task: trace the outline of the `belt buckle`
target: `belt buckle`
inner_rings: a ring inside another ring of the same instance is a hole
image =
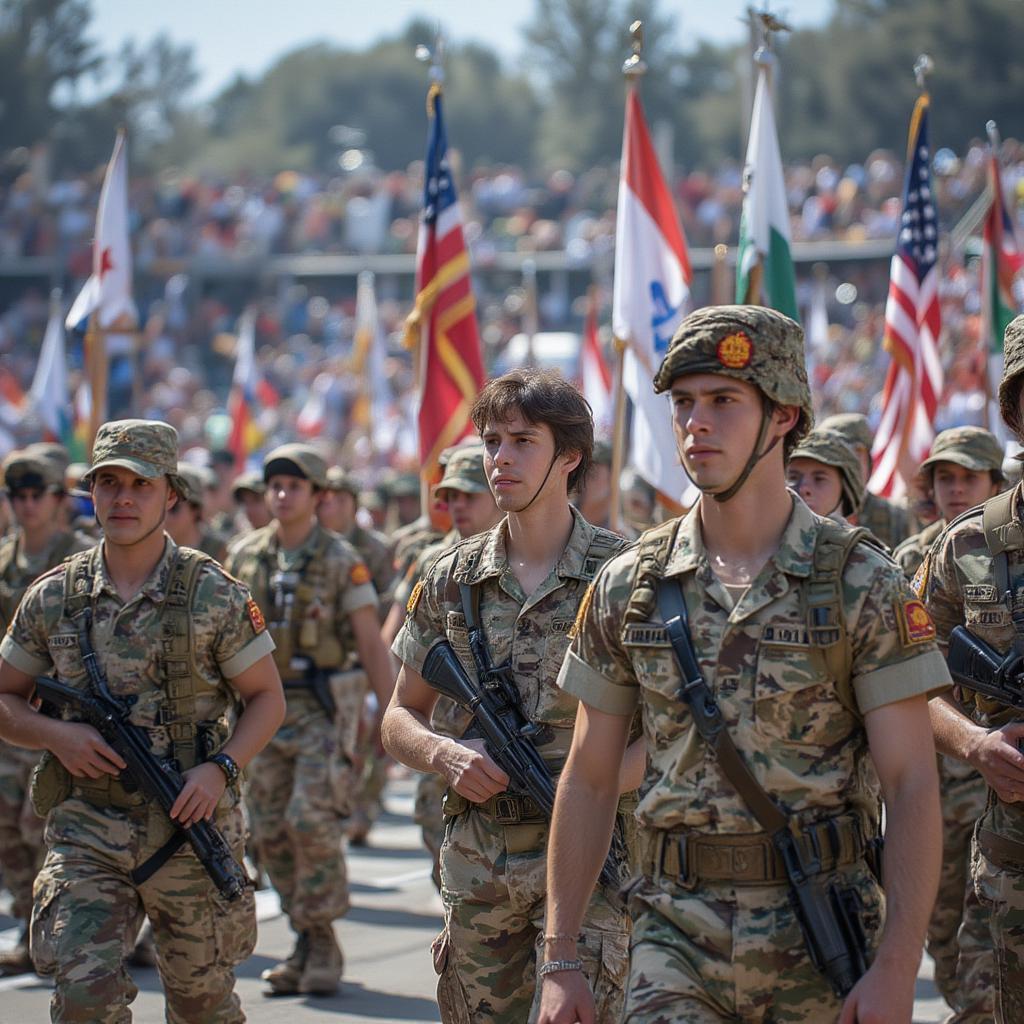
[[[518,802],[515,797],[502,793],[495,798],[495,819],[498,824],[507,825],[520,823],[521,817]]]

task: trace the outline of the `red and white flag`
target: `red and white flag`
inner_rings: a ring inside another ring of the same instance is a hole
[[[596,298],[591,294],[588,304],[581,349],[580,364],[581,390],[592,410],[596,437],[603,440],[611,440],[614,418],[613,377],[601,349],[598,334]]]
[[[236,473],[244,472],[249,451],[250,426],[253,420],[256,399],[260,384],[260,380],[255,351],[255,313],[248,309],[242,316],[237,341],[236,358],[228,404],[228,409],[232,422],[227,448],[234,455]]]
[[[886,303],[884,345],[892,357],[884,384],[882,414],[872,449],[874,468],[867,487],[874,493],[886,497],[901,497],[921,462],[928,456],[934,436],[935,413],[943,388],[944,377],[938,346],[941,324],[938,290],[938,224],[931,186],[928,141],[928,95],[923,93],[916,103],[911,120],[901,222],[896,249],[891,262],[889,295]]]
[[[692,274],[687,248],[671,196],[660,169],[635,86],[631,85],[627,94],[621,174],[618,200],[613,298],[613,332],[626,347],[623,384],[634,406],[629,461],[663,497],[674,504],[684,504],[691,486],[679,462],[671,422],[671,405],[667,394],[654,394],[652,381],[677,326],[685,314]]]

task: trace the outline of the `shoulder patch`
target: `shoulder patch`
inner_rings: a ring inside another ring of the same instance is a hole
[[[567,635],[570,641],[575,640],[580,632],[592,599],[595,584],[592,581],[589,585],[580,603],[575,620]]]
[[[927,554],[917,570],[911,582],[911,588],[918,598],[924,598],[926,592],[930,571],[930,553]]]
[[[406,605],[406,610],[409,615],[413,614],[417,606],[421,596],[424,584],[421,578],[415,585]]]
[[[350,582],[354,585],[360,585],[365,584],[371,581],[372,575],[364,562],[358,562],[352,568],[350,572]]]
[[[904,646],[909,646],[928,642],[934,640],[936,636],[936,630],[933,622],[923,603],[919,600],[912,600],[899,603],[896,609],[897,617]]]
[[[266,623],[262,612],[254,599],[250,597],[246,603],[246,609],[255,633],[260,635],[266,628]]]

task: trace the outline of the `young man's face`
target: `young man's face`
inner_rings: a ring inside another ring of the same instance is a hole
[[[790,460],[787,469],[787,482],[814,512],[822,516],[827,516],[838,508],[842,499],[842,480],[839,470],[810,458],[796,457]]]
[[[247,520],[256,529],[267,525],[272,517],[264,495],[253,491],[244,490],[238,493],[236,500]]]
[[[940,461],[933,466],[933,490],[935,503],[941,517],[949,521],[998,493],[999,485],[994,483],[990,471],[972,471],[953,462]]]
[[[19,526],[28,533],[32,533],[49,525],[60,525],[57,523],[64,495],[34,487],[12,488],[10,499],[14,516]]]
[[[445,501],[452,520],[453,527],[457,530],[461,538],[468,538],[491,528],[501,519],[501,514],[490,491],[470,493],[457,490],[453,488],[446,488],[438,493],[438,497]]]
[[[112,466],[97,471],[92,480],[92,493],[97,521],[103,529],[105,541],[116,546],[131,546],[142,541],[164,526],[168,511],[179,499],[165,476],[154,480],[143,477],[124,467]]]
[[[345,491],[326,490],[322,495],[317,510],[318,519],[323,527],[342,534],[346,533],[353,527],[355,516],[355,499],[351,494]]]
[[[282,526],[296,525],[308,521],[315,513],[320,496],[309,479],[289,474],[274,474],[267,483],[267,503],[272,514]]]
[[[763,403],[759,390],[747,382],[716,374],[687,374],[672,381],[673,427],[678,453],[686,472],[700,489],[712,493],[725,490],[738,479],[753,451],[761,426]],[[786,431],[775,424],[776,414],[764,442],[765,446]]]
[[[556,458],[554,437],[550,428],[544,423],[530,423],[518,414],[505,423],[487,423],[481,435],[485,448],[484,467],[497,507],[503,513],[523,511],[535,501],[555,492],[567,493],[567,477],[578,463],[580,456],[576,453],[565,453]]]

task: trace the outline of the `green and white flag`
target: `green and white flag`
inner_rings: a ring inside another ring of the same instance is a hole
[[[740,227],[736,296],[737,302],[769,306],[799,321],[795,289],[795,276],[790,250],[789,218],[781,158],[774,117],[769,79],[770,62],[774,59],[770,53],[765,53],[758,58],[758,80],[753,108],[744,175],[745,194]]]

